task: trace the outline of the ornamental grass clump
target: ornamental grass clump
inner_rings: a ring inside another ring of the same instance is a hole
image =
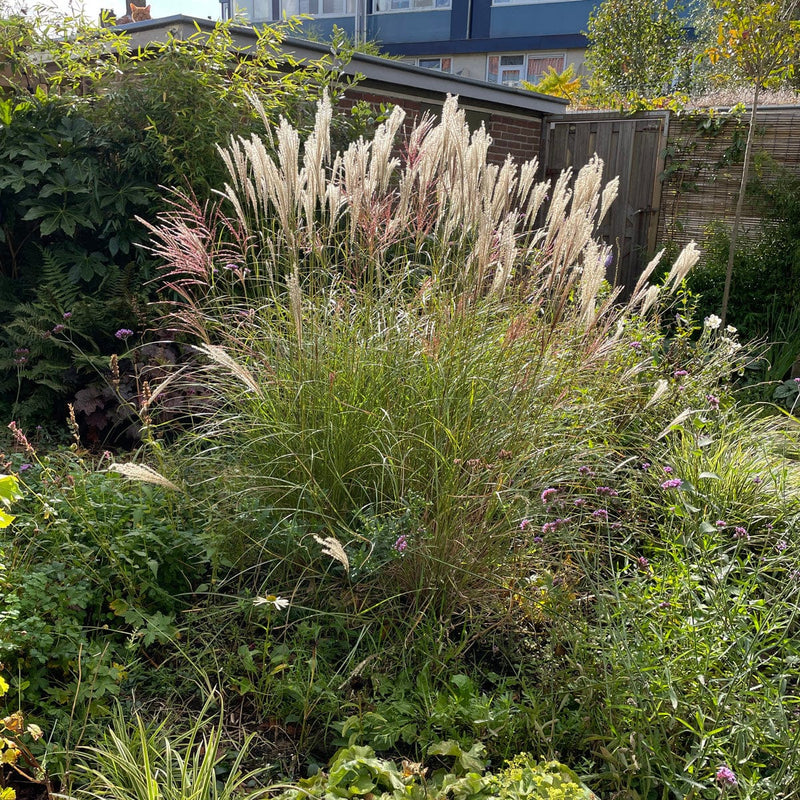
[[[314,130],[305,142],[286,121],[263,137],[235,140],[220,150],[230,175],[217,208],[201,208],[187,196],[175,195],[172,208],[151,228],[153,252],[162,259],[165,296],[172,298],[172,324],[201,340],[191,380],[202,385],[206,401],[192,405],[193,431],[181,442],[190,467],[183,480],[206,488],[217,510],[225,558],[262,566],[271,582],[325,569],[354,582],[380,576],[381,592],[434,600],[446,611],[486,594],[531,544],[519,532],[529,501],[549,485],[566,479],[585,459],[587,434],[598,439],[600,462],[644,423],[641,416],[656,388],[654,313],[660,297],[676,290],[698,256],[692,245],[681,255],[661,288],[647,283],[661,256],[653,259],[623,305],[604,277],[609,248],[597,240],[596,230],[617,194],[616,179],[603,186],[601,161],[595,158],[574,177],[568,170],[553,184],[536,181],[537,162],[490,164],[490,138],[483,128],[471,133],[455,99],[446,101],[440,121],[422,120],[402,139],[404,112],[397,107],[370,141],[358,139],[343,154],[330,151],[331,105],[321,101]],[[318,541],[338,540],[348,559],[325,560]],[[659,402],[646,416],[655,427],[671,418],[671,406]],[[631,325],[640,348],[629,345]]]

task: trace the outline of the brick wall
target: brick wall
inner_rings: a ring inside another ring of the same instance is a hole
[[[507,154],[511,154],[517,161],[525,161],[540,156],[542,121],[539,117],[526,120],[520,118],[498,114],[492,114],[488,125],[488,129],[493,141],[490,157],[494,160],[504,160]]]
[[[492,162],[502,163],[510,153],[517,161],[525,161],[540,156],[542,121],[540,117],[525,118],[521,116],[467,108],[467,120],[472,128],[476,128],[483,122],[493,140],[489,153],[489,158]],[[442,107],[440,102],[357,91],[351,91],[338,103],[341,110],[349,110],[359,101],[365,101],[377,109],[382,104],[399,104],[407,113],[402,132],[407,133],[426,112],[435,112]]]

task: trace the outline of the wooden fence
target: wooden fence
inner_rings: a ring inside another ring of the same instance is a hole
[[[634,284],[647,254],[655,248],[658,219],[658,203],[661,187],[659,177],[662,167],[668,116],[667,112],[651,112],[629,117],[608,113],[570,114],[551,117],[547,123],[547,139],[544,159],[545,175],[553,181],[564,168],[572,167],[576,170],[585,165],[595,153],[604,160],[606,179],[620,176],[619,193],[599,231],[600,238],[614,247],[615,257],[606,274],[610,281],[630,287]]]
[[[607,178],[620,176],[620,196],[600,231],[601,238],[616,248],[615,264],[609,271],[609,279],[630,287],[653,252],[668,242],[681,246],[694,239],[701,248],[711,223],[729,224],[733,219],[741,175],[742,159],[747,132],[748,115],[671,113],[666,111],[642,113],[628,116],[603,112],[558,115],[547,120],[543,162],[546,177],[553,178],[565,167],[577,169],[586,164],[595,152],[605,160]],[[758,127],[754,148],[756,165],[788,169],[800,176],[800,107],[765,108],[757,114]],[[744,206],[743,231],[755,230],[763,224],[761,211],[750,201]]]
[[[668,140],[660,203],[658,238],[660,242],[671,241],[680,246],[693,239],[702,246],[709,225],[718,222],[729,225],[733,220],[741,177],[742,161],[747,133],[749,114],[733,116],[727,114],[709,115],[671,115]],[[757,125],[754,143],[754,168],[750,177],[757,177],[760,172],[773,175],[783,167],[800,176],[800,107],[775,107],[757,111]],[[756,231],[763,225],[762,212],[756,203],[746,197],[742,221],[742,232]]]

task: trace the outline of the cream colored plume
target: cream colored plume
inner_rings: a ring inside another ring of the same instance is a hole
[[[153,469],[145,465],[132,463],[119,463],[111,466],[109,470],[120,474],[132,480],[153,484],[175,491],[182,491],[178,486]]]
[[[314,540],[322,546],[322,552],[326,555],[340,563],[344,567],[345,571],[349,573],[349,559],[341,543],[334,537],[330,536],[323,538],[315,534],[313,536]]]
[[[198,346],[194,346],[194,349],[208,357],[211,361],[228,370],[228,372],[237,378],[249,389],[260,396],[263,394],[262,390],[251,373],[234,359],[222,348],[218,346],[204,343]]]

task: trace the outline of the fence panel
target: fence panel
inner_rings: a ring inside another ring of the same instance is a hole
[[[607,276],[610,281],[631,289],[656,243],[661,192],[660,176],[664,168],[664,156],[669,117],[667,112],[652,112],[626,117],[605,113],[562,115],[550,118],[544,160],[546,177],[554,180],[563,169],[571,167],[576,171],[589,162],[595,153],[604,160],[606,181],[618,175],[620,179],[619,195],[599,231],[600,237],[614,248],[615,257]]]

